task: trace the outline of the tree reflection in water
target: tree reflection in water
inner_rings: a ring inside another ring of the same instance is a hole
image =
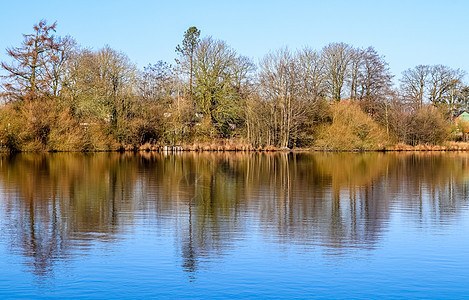
[[[99,243],[106,243],[118,240],[133,229],[140,218],[156,220],[156,225],[168,228],[179,245],[182,269],[191,274],[197,273],[203,261],[221,257],[236,245],[235,241],[258,233],[278,243],[295,244],[319,248],[330,254],[342,254],[350,249],[373,249],[379,242],[387,227],[395,207],[400,207],[414,222],[431,222],[435,224],[450,222],[467,203],[469,170],[467,153],[209,153],[169,155],[151,153],[43,154],[4,155],[1,160],[0,179],[2,189],[3,225],[3,240],[7,239],[13,250],[26,257],[31,271],[38,276],[52,276],[55,263],[85,252]]]

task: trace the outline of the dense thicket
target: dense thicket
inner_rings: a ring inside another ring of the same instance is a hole
[[[200,37],[200,30],[191,26],[184,34],[181,44],[176,47],[177,58],[175,66],[159,60],[140,70],[126,55],[107,46],[97,50],[82,48],[70,37],[59,37],[54,35],[56,24],[48,25],[44,20],[33,27],[33,33],[24,35],[23,45],[6,49],[10,60],[1,63],[4,75],[1,82],[0,137],[2,147],[16,151],[45,151],[135,149],[143,145],[188,145],[204,143],[217,144],[221,142],[248,146],[253,148],[266,147],[288,148],[317,146],[327,149],[381,149],[392,143],[402,142],[413,145],[441,143],[450,136],[450,125],[456,115],[468,108],[469,88],[463,82],[464,72],[440,65],[430,66],[419,65],[403,72],[398,89],[393,86],[393,77],[384,58],[372,47],[362,49],[343,43],[332,43],[319,50],[308,48],[293,50],[285,48],[269,52],[256,63],[249,58],[239,54],[225,42],[211,37]]]

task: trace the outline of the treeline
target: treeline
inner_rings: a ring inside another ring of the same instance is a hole
[[[6,49],[11,61],[0,63],[3,70],[1,96],[4,104],[0,109],[0,141],[4,148],[13,151],[86,151],[149,148],[160,145],[233,145],[251,149],[272,148],[318,147],[324,149],[383,149],[393,144],[439,144],[465,130],[452,124],[453,118],[468,107],[469,89],[463,82],[464,72],[440,65],[416,67],[403,72],[399,87],[393,87],[393,77],[385,60],[373,47],[362,49],[342,43],[331,43],[319,51],[308,47],[298,50],[283,48],[265,55],[258,63],[238,53],[225,42],[211,37],[201,37],[197,27],[190,27],[184,34],[181,44],[176,47],[177,59],[174,66],[160,60],[140,70],[126,55],[107,46],[96,51],[80,47],[73,38],[54,36],[56,23],[50,25],[41,20],[30,34],[25,34],[22,45]]]

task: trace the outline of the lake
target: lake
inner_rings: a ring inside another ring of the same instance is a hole
[[[0,159],[0,298],[88,299],[105,298],[303,298],[312,299],[391,298],[460,299],[469,297],[469,153],[237,153],[191,152],[167,155],[160,153],[71,153],[2,155]]]

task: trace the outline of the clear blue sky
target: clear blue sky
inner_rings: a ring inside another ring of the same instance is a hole
[[[32,33],[32,26],[42,19],[58,22],[57,35],[72,35],[81,46],[98,49],[107,44],[113,48],[123,52],[140,67],[161,60],[173,63],[175,56],[174,48],[182,40],[184,31],[191,26],[197,26],[204,36],[210,35],[218,39],[224,40],[241,54],[252,58],[256,61],[270,51],[285,46],[295,49],[308,45],[315,49],[319,49],[331,42],[344,42],[357,47],[374,46],[380,54],[385,56],[394,75],[399,77],[402,71],[420,64],[443,64],[469,72],[469,1],[430,1],[399,1],[257,1],[253,0],[223,1],[118,1],[96,0],[62,1],[43,0],[39,1],[3,1],[0,5],[2,12],[0,20],[0,60],[7,60],[4,48],[21,45],[22,33]]]

